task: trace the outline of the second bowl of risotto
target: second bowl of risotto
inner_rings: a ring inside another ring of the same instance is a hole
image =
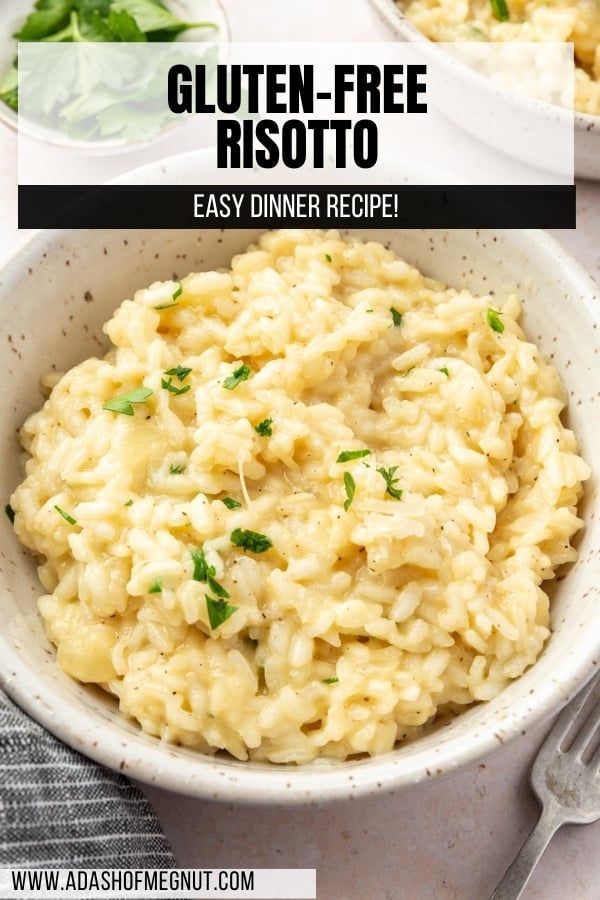
[[[268,802],[301,802],[380,790],[430,778],[472,761],[559,708],[592,670],[598,644],[589,625],[597,605],[598,528],[594,456],[598,334],[593,284],[549,238],[533,232],[287,232],[99,232],[38,235],[6,266],[2,280],[5,379],[15,388],[2,402],[6,465],[2,476],[12,550],[3,567],[2,683],[18,702],[63,739],[95,758],[145,780],[195,795]]]

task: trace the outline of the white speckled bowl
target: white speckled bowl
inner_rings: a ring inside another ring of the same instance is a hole
[[[575,174],[580,177],[600,180],[600,117],[575,111],[575,121]],[[398,40],[410,42],[424,42],[431,43],[426,36],[409,21],[394,0],[369,0],[379,16]],[[492,85],[486,86],[483,78],[457,61],[452,69],[456,78],[460,78],[468,86],[473,97],[496,91]],[[468,114],[460,124],[473,134],[486,142],[489,131],[483,105],[481,109],[484,115],[474,117],[470,106],[467,102],[466,107]],[[543,128],[555,114],[555,108],[543,103],[529,103],[531,117],[537,128]],[[520,121],[518,107],[523,105],[523,98],[515,97],[513,116],[515,122]],[[503,103],[496,103],[497,112],[503,113]],[[523,141],[519,138],[522,152],[524,148]],[[444,52],[439,47],[439,55]],[[431,46],[435,53],[435,45]]]
[[[596,470],[581,508],[586,526],[579,539],[580,560],[555,587],[552,608],[552,636],[537,664],[493,702],[475,707],[437,731],[376,759],[288,768],[209,757],[156,741],[122,716],[109,696],[73,681],[59,670],[35,606],[40,590],[33,560],[14,538],[8,519],[2,516],[2,550],[0,564],[0,682],[17,703],[67,743],[104,764],[165,788],[205,798],[278,804],[306,803],[376,793],[434,778],[480,760],[486,754],[557,711],[593,671],[599,651],[600,524],[598,434],[600,406],[600,300],[596,285],[554,241],[541,232],[383,230],[364,234],[387,244],[426,272],[453,285],[484,291],[516,285],[525,299],[524,327],[557,365],[570,391],[569,419],[580,440],[582,452]],[[101,326],[124,297],[152,281],[225,264],[257,234],[249,231],[175,231],[49,232],[36,234],[0,271],[0,361],[3,389],[0,395],[0,431],[2,438],[1,496],[7,498],[20,479],[16,431],[28,414],[41,405],[38,377],[53,366],[61,370],[102,349]]]

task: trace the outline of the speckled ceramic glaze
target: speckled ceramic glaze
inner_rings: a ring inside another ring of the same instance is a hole
[[[388,245],[429,274],[455,286],[466,286],[479,292],[516,286],[525,298],[524,327],[557,366],[570,392],[569,423],[578,435],[583,455],[596,470],[580,509],[587,525],[578,538],[580,559],[553,588],[552,635],[538,663],[494,701],[471,709],[445,726],[379,758],[296,767],[243,763],[225,757],[211,758],[152,739],[119,713],[115,701],[100,690],[80,685],[60,671],[35,606],[40,589],[33,558],[18,544],[7,518],[2,517],[2,553],[0,561],[0,683],[21,706],[67,743],[97,760],[141,780],[197,797],[276,804],[308,803],[386,791],[438,777],[472,763],[558,710],[594,670],[599,650],[600,527],[598,429],[600,410],[600,302],[594,282],[548,237],[540,232],[383,230],[362,233]],[[2,437],[1,497],[7,498],[20,479],[16,430],[43,401],[37,381],[49,369],[64,370],[86,357],[104,352],[101,326],[120,302],[147,283],[226,264],[256,236],[256,232],[236,230],[48,232],[36,235],[0,272],[0,361],[3,389],[0,395],[0,433]]]
[[[459,124],[472,134],[485,142],[494,131],[487,122],[485,103],[479,104],[479,94],[483,99],[492,92],[496,95],[495,112],[501,115],[505,113],[506,127],[510,127],[511,120],[516,124],[520,123],[523,102],[522,98],[516,98],[513,104],[509,102],[506,111],[503,100],[493,86],[458,61],[453,61],[452,71],[456,88],[460,84],[469,90],[469,98],[464,102],[465,117]],[[600,181],[600,116],[575,112],[575,175]],[[369,0],[381,19],[399,41],[431,43],[406,17],[394,0]],[[543,103],[532,103],[527,113],[533,122],[535,129],[545,128],[556,114],[555,108]],[[521,128],[515,128],[519,133],[514,155],[518,157],[527,150],[520,136]],[[443,52],[440,47],[436,59],[443,65],[440,58]],[[452,108],[455,113],[461,108],[453,103]],[[474,116],[472,108],[478,108],[480,114]],[[534,164],[540,160],[527,160]]]

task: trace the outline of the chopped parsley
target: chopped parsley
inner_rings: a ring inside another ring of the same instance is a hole
[[[339,682],[339,678],[334,676],[335,677],[324,678],[326,679],[321,679],[321,683],[328,685],[334,684]]]
[[[449,371],[447,367],[440,367],[438,371],[444,374],[445,374],[446,377],[449,378]]]
[[[223,380],[223,387],[228,390],[233,390],[243,381],[249,380],[250,373],[250,369],[246,364],[242,364],[230,375]]]
[[[508,6],[505,0],[490,0],[493,15],[498,21],[503,22],[508,20],[510,16]]]
[[[54,508],[70,525],[76,525],[78,520],[68,513],[59,506],[54,504]]]
[[[205,594],[208,615],[211,628],[211,630],[216,630],[229,618],[237,611],[238,607],[228,604],[224,599],[216,599]]]
[[[183,474],[186,470],[186,464],[171,464],[169,470],[170,474]]]
[[[395,307],[391,307],[390,312],[392,316],[394,326],[397,327],[401,326],[402,322],[403,316]]]
[[[148,593],[153,594],[158,593],[162,593],[162,582],[159,577],[148,589]]]
[[[180,382],[184,381],[193,370],[189,367],[177,366],[165,371],[165,375],[173,377],[177,377]]]
[[[182,293],[182,286],[180,282],[176,282],[177,286],[175,290],[172,295],[171,302],[154,307],[157,310],[161,310],[168,309],[175,305],[177,300]]]
[[[134,502],[133,499],[129,499],[124,505],[125,507],[129,507],[134,504],[132,503]]]
[[[255,430],[259,435],[264,436],[272,436],[272,428],[273,418],[266,418],[259,423],[255,426]]]
[[[368,449],[361,450],[354,450],[342,451],[338,456],[335,463],[343,463],[349,461],[359,459],[371,455],[371,451]]]
[[[202,549],[191,550],[191,556],[194,564],[193,579],[197,581],[207,583],[212,592],[221,598],[229,598],[230,594],[215,578],[216,571],[215,567],[209,565]]]
[[[5,507],[5,512],[11,524],[14,524],[15,518],[15,512],[12,507],[8,503]]]
[[[487,323],[491,329],[497,333],[502,334],[505,329],[504,323],[501,321],[500,317],[502,313],[492,308],[488,308],[486,316],[487,320]]]
[[[234,545],[255,553],[262,553],[268,551],[273,545],[270,539],[264,534],[245,529],[236,528],[230,535],[230,540]]]
[[[348,472],[344,472],[344,484],[347,498],[344,503],[344,510],[347,511],[352,503],[355,495],[356,490],[356,486],[353,476]]]
[[[383,467],[377,468],[377,472],[382,475],[386,483],[386,493],[396,500],[401,500],[403,493],[402,489],[395,488],[395,484],[400,480],[394,475],[399,466],[394,466],[387,469]]]
[[[233,498],[229,497],[224,497],[221,501],[228,509],[232,509],[241,508],[242,504],[238,501]]]
[[[103,409],[130,416],[134,415],[133,404],[137,404],[144,403],[154,392],[150,389],[142,386],[142,387],[135,388],[112,399],[103,404]]]
[[[172,383],[172,377],[167,378],[169,379],[161,378],[161,384],[162,388],[176,395],[182,395],[186,393],[191,389],[191,385],[185,385],[182,387],[178,387]]]
[[[332,258],[330,254],[326,253],[325,254],[324,253],[326,259],[328,263],[332,263]]]

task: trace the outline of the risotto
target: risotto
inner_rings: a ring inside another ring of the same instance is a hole
[[[464,41],[548,41],[573,43],[575,55],[575,106],[579,111],[600,116],[600,3],[596,0],[555,0],[549,3],[544,0],[396,0],[409,20],[430,39],[443,42]]]
[[[23,426],[21,438],[27,454],[26,477],[10,499],[17,536],[42,559],[40,608],[61,667],[75,679],[99,684],[118,698],[121,710],[153,735],[210,753],[223,749],[236,757],[288,763],[384,752],[443,715],[494,697],[536,660],[549,634],[548,598],[541,585],[561,565],[577,558],[570,539],[580,527],[576,504],[589,471],[570,432],[559,421],[566,395],[558,375],[519,328],[520,299],[493,300],[435,283],[378,243],[341,239],[336,232],[292,230],[267,233],[223,271],[209,271],[151,286],[122,303],[104,329],[113,346],[106,357],[87,359],[64,374],[45,378],[50,398]]]

